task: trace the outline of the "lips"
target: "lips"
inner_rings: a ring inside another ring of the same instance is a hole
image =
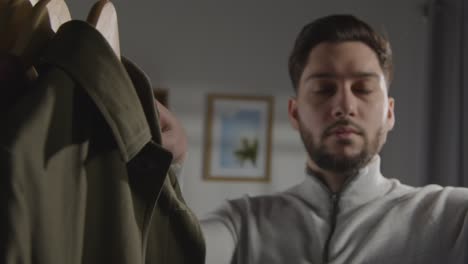
[[[338,127],[334,129],[331,132],[331,134],[357,134],[357,131],[351,127]]]
[[[324,137],[333,136],[344,139],[348,139],[354,135],[363,136],[364,136],[364,133],[362,128],[358,125],[349,120],[342,119],[344,120],[338,120],[338,121],[331,125],[325,130]]]

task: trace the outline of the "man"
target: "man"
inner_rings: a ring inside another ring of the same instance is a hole
[[[392,57],[389,42],[364,22],[350,15],[332,15],[314,21],[303,28],[297,39],[289,60],[289,72],[296,95],[288,101],[288,114],[292,127],[299,132],[308,154],[305,172],[307,177],[304,182],[286,191],[271,195],[242,198],[230,201],[202,220],[202,227],[207,245],[207,263],[270,263],[392,263],[466,263],[468,228],[468,190],[461,188],[442,187],[433,185],[422,188],[415,188],[401,184],[398,180],[384,178],[380,172],[380,159],[378,154],[386,140],[387,133],[394,127],[394,99],[387,95],[392,75]]]

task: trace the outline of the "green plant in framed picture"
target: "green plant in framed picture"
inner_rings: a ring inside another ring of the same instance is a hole
[[[273,116],[273,96],[209,94],[207,98],[207,111],[205,131],[204,176],[205,180],[251,181],[268,182],[270,177],[271,144],[271,140]]]

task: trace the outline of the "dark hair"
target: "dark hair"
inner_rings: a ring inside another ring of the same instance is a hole
[[[289,58],[289,73],[293,86],[296,92],[298,87],[300,78],[306,65],[310,51],[316,46],[323,42],[332,42],[359,41],[369,46],[376,54],[386,78],[388,86],[390,84],[393,69],[392,60],[392,54],[390,44],[386,38],[375,31],[366,23],[351,15],[332,15],[320,18],[304,26],[297,38],[293,49]]]

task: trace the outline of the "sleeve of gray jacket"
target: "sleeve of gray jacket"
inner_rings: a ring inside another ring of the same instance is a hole
[[[236,229],[240,222],[240,216],[234,209],[229,202],[225,202],[221,207],[204,217],[200,220],[203,233],[205,238],[206,248],[206,264],[227,264],[231,263],[238,239],[238,235]]]

